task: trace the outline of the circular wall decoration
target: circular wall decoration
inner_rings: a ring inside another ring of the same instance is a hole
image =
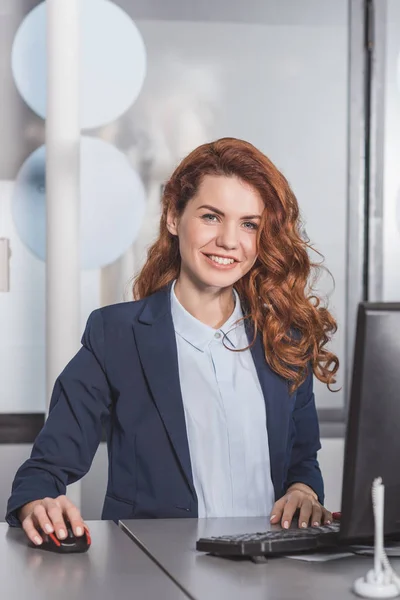
[[[83,269],[93,269],[100,268],[117,260],[135,240],[142,225],[146,205],[145,190],[139,175],[133,170],[124,154],[111,145],[99,139],[84,136],[81,140],[81,186],[80,219],[81,265]],[[18,235],[26,247],[41,260],[45,260],[46,252],[46,226],[45,147],[41,146],[29,156],[22,166],[17,176],[12,203],[13,218]]]
[[[81,48],[80,52],[81,84],[81,128],[96,128],[116,120],[134,103],[142,88],[146,72],[146,51],[142,36],[132,19],[118,6],[108,0],[85,0],[81,5]],[[20,94],[31,109],[42,118],[46,118],[46,3],[42,2],[31,11],[22,22],[15,36],[12,51],[11,63],[14,80]]]

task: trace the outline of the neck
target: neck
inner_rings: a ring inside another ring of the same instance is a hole
[[[174,290],[176,296],[182,306],[194,317],[205,324],[217,329],[226,322],[233,312],[235,305],[232,285],[226,288],[200,287],[181,274],[177,280]]]

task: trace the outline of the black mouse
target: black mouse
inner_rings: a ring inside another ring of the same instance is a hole
[[[87,551],[91,544],[91,538],[88,530],[86,527],[83,536],[78,537],[74,534],[70,524],[66,523],[67,538],[61,540],[53,533],[42,535],[43,543],[34,547],[58,553],[82,553]]]

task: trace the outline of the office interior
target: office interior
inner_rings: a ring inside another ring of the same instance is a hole
[[[260,148],[286,175],[298,198],[307,235],[323,257],[330,274],[323,271],[318,290],[326,296],[340,328],[331,346],[340,358],[339,391],[333,393],[318,382],[314,383],[323,445],[318,455],[326,486],[326,507],[340,511],[342,467],[357,306],[361,300],[400,301],[400,187],[398,161],[400,150],[400,3],[395,0],[264,0],[196,2],[181,0],[88,0],[81,4],[82,52],[80,88],[80,179],[79,210],[82,217],[80,267],[77,282],[78,303],[71,309],[71,320],[77,315],[80,334],[90,312],[99,306],[131,299],[130,280],[144,262],[146,249],[156,233],[163,182],[182,156],[201,143],[224,136],[244,138]],[[6,503],[16,469],[28,457],[33,439],[44,422],[49,398],[46,366],[57,342],[46,337],[46,217],[46,90],[45,3],[34,0],[0,0],[0,105],[0,275],[0,521],[4,519]],[[107,452],[102,442],[89,473],[68,491],[88,521],[100,519],[107,479]]]

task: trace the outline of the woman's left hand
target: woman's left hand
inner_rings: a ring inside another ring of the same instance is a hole
[[[307,485],[300,483],[296,483],[289,487],[285,495],[277,501],[275,503],[271,513],[271,523],[276,524],[280,522],[282,527],[286,529],[290,527],[295,512],[299,509],[300,513],[298,523],[298,528],[304,528],[310,525],[315,526],[332,523],[332,514],[323,507],[318,501],[316,493]]]

